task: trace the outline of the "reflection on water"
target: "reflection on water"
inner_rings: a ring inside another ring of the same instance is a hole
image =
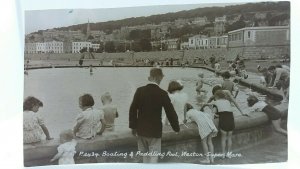
[[[128,130],[128,111],[136,88],[146,84],[150,68],[93,68],[92,75],[89,68],[56,68],[54,69],[48,69],[30,70],[28,76],[25,76],[24,97],[31,95],[37,97],[44,103],[44,107],[40,109],[39,113],[44,117],[47,126],[52,136],[57,138],[61,130],[73,128],[76,116],[80,111],[78,104],[78,100],[79,96],[85,93],[90,93],[94,97],[95,103],[95,108],[101,108],[101,95],[106,92],[110,92],[114,103],[118,106],[119,118],[116,119],[116,126],[115,130]],[[211,95],[211,87],[204,84],[204,89],[208,91],[207,95],[196,96],[196,81],[200,72],[204,73],[207,80],[214,84],[219,84],[223,81],[219,78],[215,78],[214,74],[206,70],[191,68],[162,68],[165,76],[161,84],[161,88],[166,89],[170,80],[177,79],[181,79],[184,85],[184,90],[189,96],[189,102],[196,106],[197,106],[199,102],[205,102]],[[242,108],[247,108],[246,101],[248,89],[243,89],[244,91],[240,91],[237,100],[241,107]],[[234,115],[240,115],[236,111]]]

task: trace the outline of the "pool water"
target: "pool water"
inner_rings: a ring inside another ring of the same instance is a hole
[[[136,89],[137,88],[146,84],[149,73],[150,68],[132,68],[124,67],[122,68],[103,67],[99,68],[93,68],[93,74],[90,74],[90,70],[87,68],[63,68],[41,69],[29,70],[27,75],[24,78],[24,98],[28,96],[35,96],[43,102],[44,106],[38,111],[44,119],[47,126],[52,137],[58,138],[60,132],[66,129],[73,128],[77,114],[81,111],[78,104],[78,99],[82,94],[87,93],[91,94],[95,100],[95,104],[94,108],[101,108],[102,105],[100,97],[106,92],[111,92],[113,103],[117,105],[119,114],[119,118],[116,119],[116,125],[115,130],[119,131],[124,130],[128,130],[129,107]],[[220,84],[223,80],[220,78],[216,78],[214,73],[203,69],[195,68],[163,68],[164,78],[161,83],[160,87],[166,90],[170,81],[171,80],[178,79],[182,81],[184,85],[183,91],[189,95],[189,101],[192,105],[197,106],[198,102],[205,101],[211,96],[211,87],[204,84],[203,88],[208,91],[207,95],[197,96],[195,90],[199,72],[203,72],[206,80],[214,84]],[[239,93],[237,100],[242,109],[247,107],[246,102],[247,95],[252,91],[244,87]],[[235,117],[240,115],[235,109]]]

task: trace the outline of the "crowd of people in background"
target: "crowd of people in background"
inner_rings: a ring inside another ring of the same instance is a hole
[[[259,65],[257,66],[257,70],[262,74],[261,78],[260,83],[265,86],[272,89],[282,90],[283,91],[284,101],[287,102],[289,98],[289,92],[290,74],[290,69],[288,66],[279,64],[274,66],[275,65],[270,66],[267,68],[263,68]]]

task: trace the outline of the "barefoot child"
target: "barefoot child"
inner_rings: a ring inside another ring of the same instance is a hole
[[[272,124],[275,130],[276,131],[286,136],[287,135],[287,131],[280,126],[281,122],[281,114],[279,110],[263,101],[259,101],[257,97],[252,95],[247,98],[248,105],[250,108],[249,112],[260,111],[260,112],[264,112],[272,122]]]
[[[118,118],[118,113],[116,105],[113,105],[112,102],[112,98],[109,92],[105,92],[101,97],[101,99],[103,106],[102,111],[103,109],[104,114],[104,118],[106,125],[106,130],[110,130],[113,131],[115,126],[114,125],[115,118]]]
[[[79,106],[82,110],[82,112],[78,115],[76,119],[76,123],[73,130],[74,135],[80,138],[87,139],[91,139],[95,138],[96,134],[97,134],[101,135],[103,132],[105,128],[105,124],[104,120],[103,113],[101,110],[93,109],[94,101],[93,97],[89,94],[85,94],[79,97]]]
[[[221,67],[219,62],[217,60],[214,66],[215,70],[215,76],[217,77],[221,70]]]
[[[229,94],[225,94],[229,91],[225,90],[220,90],[221,86],[215,86],[213,89],[213,96],[215,100],[211,103],[213,104],[217,107],[218,111],[219,119],[219,126],[221,133],[221,145],[223,156],[224,157],[229,153],[231,152],[232,144],[232,133],[235,127],[235,125],[232,107],[230,102],[233,101],[233,102],[237,107],[243,116],[244,115],[245,115],[238,106],[236,102],[233,100],[231,95]],[[227,150],[226,152],[226,148],[227,146]]]
[[[89,66],[90,74],[93,74],[93,66],[91,65]]]
[[[54,139],[50,137],[49,132],[47,128],[44,123],[44,121],[37,113],[39,109],[39,107],[43,107],[43,103],[35,97],[30,96],[25,99],[25,100],[23,104],[23,130],[23,138],[24,143],[31,143],[40,142],[42,139],[43,132],[46,136],[46,140],[49,140]]]
[[[206,95],[207,91],[203,89],[202,88],[204,83],[211,86],[211,84],[208,84],[210,83],[204,81],[203,78],[204,78],[204,74],[202,73],[200,73],[198,74],[199,78],[196,84],[197,87],[196,88],[197,95],[200,95],[201,92],[204,92]]]
[[[75,164],[74,157],[76,150],[75,148],[77,144],[77,142],[74,138],[74,136],[72,130],[66,130],[60,134],[60,140],[61,144],[59,145],[57,149],[58,153],[49,161],[52,162],[58,159],[58,163],[59,165],[66,164]]]
[[[223,79],[222,88],[224,90],[228,90],[232,95],[232,97],[233,95],[235,99],[236,98],[239,92],[239,90],[235,84],[235,83],[230,80],[231,75],[230,74],[228,71],[225,71],[222,75]],[[235,94],[233,94],[233,91],[235,91]]]
[[[186,104],[184,114],[184,123],[186,123],[188,119],[196,123],[198,127],[200,138],[201,136],[201,142],[204,153],[205,156],[206,154],[206,159],[205,159],[199,162],[204,163],[213,163],[214,161],[213,156],[209,155],[209,153],[212,154],[214,154],[214,147],[212,141],[212,137],[214,137],[216,136],[218,131],[216,127],[213,122],[212,117],[214,116],[209,115],[205,112],[199,111],[193,108],[192,105],[188,104]]]

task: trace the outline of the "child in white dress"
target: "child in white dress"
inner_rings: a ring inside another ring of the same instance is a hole
[[[115,118],[118,118],[118,113],[116,105],[112,104],[112,98],[109,92],[105,92],[101,97],[101,99],[103,106],[102,111],[103,109],[104,114],[104,118],[106,125],[106,130],[108,130],[113,131],[115,126],[114,124],[115,122]]]
[[[60,140],[62,144],[59,145],[57,149],[58,153],[49,161],[52,162],[58,159],[58,163],[59,165],[68,164],[75,164],[74,157],[74,156],[76,152],[76,148],[77,142],[74,138],[74,136],[72,130],[66,130],[60,134]]]
[[[89,94],[83,94],[85,95],[79,97],[79,106],[82,110],[82,112],[78,115],[76,119],[76,123],[73,129],[73,131],[74,135],[80,138],[87,139],[93,139],[97,134],[101,135],[104,132],[105,128],[105,123],[102,110],[93,109],[94,101],[93,97]]]
[[[30,96],[25,99],[25,100],[23,104],[23,112],[24,110],[23,117],[23,140],[25,144],[32,143],[40,142],[42,139],[42,135],[45,134],[46,136],[46,140],[50,140],[54,138],[51,138],[48,130],[44,122],[44,121],[38,114],[39,107],[43,107],[43,103],[35,97]]]
[[[214,117],[211,109],[209,109],[209,113],[206,108],[206,112],[204,112],[204,106],[201,110],[203,111],[199,111],[193,108],[190,104],[186,104],[185,108],[184,117],[184,123],[188,122],[186,121],[188,120],[192,121],[196,123],[198,127],[200,138],[201,136],[201,142],[204,153],[205,156],[206,154],[206,159],[205,159],[199,162],[204,163],[212,163],[215,161],[214,160],[213,156],[212,156],[207,153],[213,154],[214,152],[214,147],[212,141],[212,137],[216,136],[218,131],[215,125],[214,126],[213,117]]]

